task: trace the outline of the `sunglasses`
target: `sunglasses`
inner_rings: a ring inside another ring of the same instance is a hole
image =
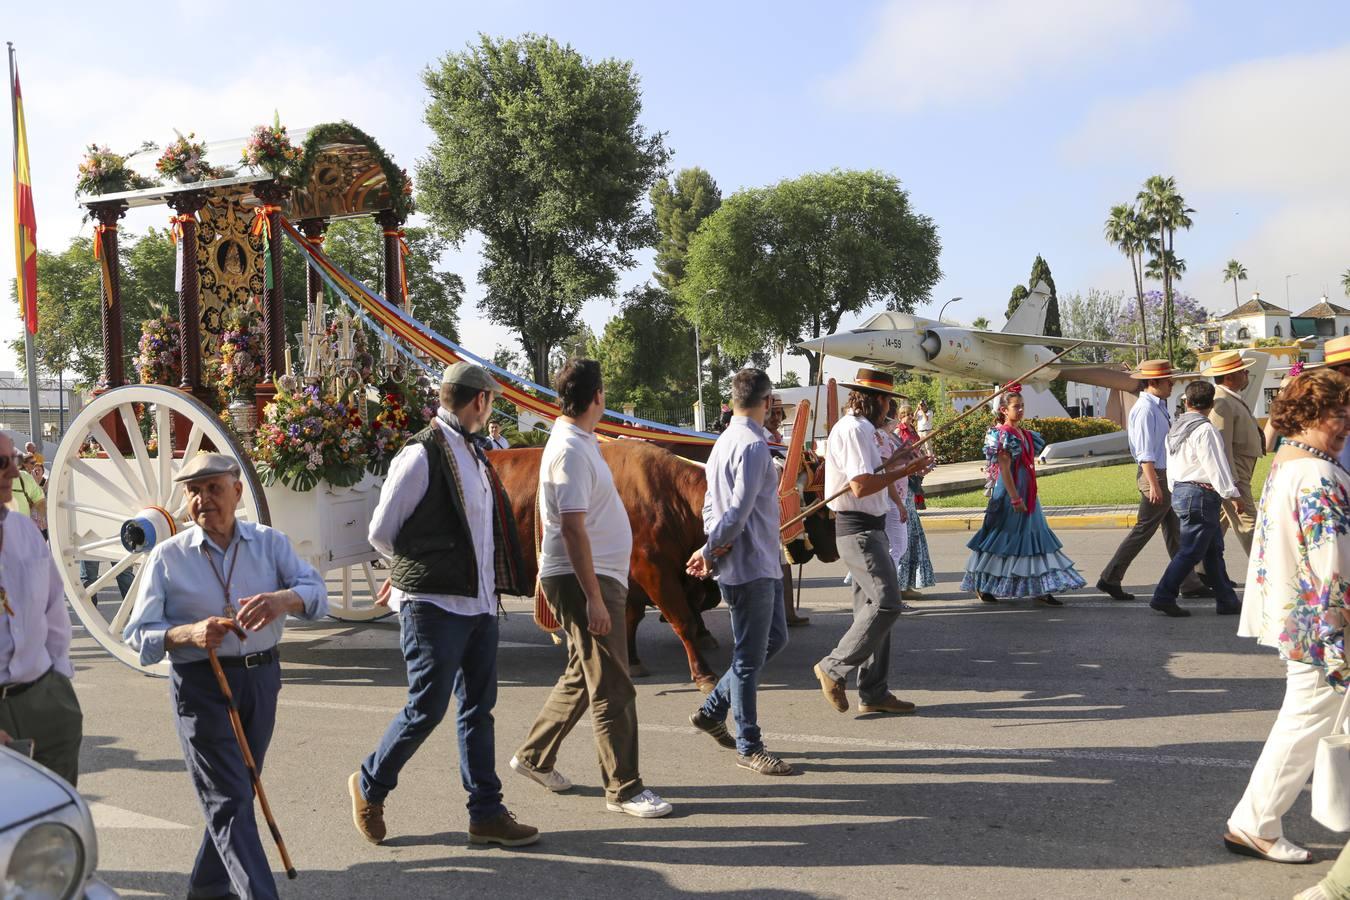
[[[6,471],[8,468],[12,467],[17,470],[19,468],[20,462],[23,458],[22,454],[15,453],[11,455],[0,456],[0,472]]]

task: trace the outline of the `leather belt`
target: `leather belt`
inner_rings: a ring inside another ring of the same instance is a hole
[[[271,663],[279,659],[278,650],[274,647],[259,652],[242,656],[218,656],[218,661],[223,668],[244,668],[251,669]],[[209,660],[202,660],[195,664],[209,665]]]
[[[34,686],[44,679],[50,671],[50,669],[37,679],[33,681],[25,683],[13,683],[0,685],[0,700],[3,700],[20,695]]]
[[[1192,482],[1181,482],[1183,483],[1190,484],[1211,492],[1217,493],[1216,489],[1211,484],[1191,481]]]

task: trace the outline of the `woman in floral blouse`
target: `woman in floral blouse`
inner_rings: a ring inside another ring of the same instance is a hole
[[[1350,380],[1329,369],[1306,371],[1287,383],[1271,407],[1271,421],[1284,439],[1276,455],[1261,496],[1238,634],[1278,650],[1286,665],[1285,699],[1243,796],[1229,818],[1224,843],[1232,852],[1283,863],[1311,863],[1312,854],[1282,837],[1281,821],[1311,775],[1318,740],[1330,732],[1350,671],[1344,655],[1343,629],[1350,562],[1350,475],[1336,460],[1345,442],[1350,404]]]

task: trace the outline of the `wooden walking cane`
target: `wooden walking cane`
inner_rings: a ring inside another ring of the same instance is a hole
[[[931,440],[944,431],[954,426],[965,418],[1008,391],[1008,385],[1022,383],[1035,373],[1045,368],[1079,347],[1084,342],[1078,342],[1018,377],[1002,385],[989,396],[978,402],[952,420],[905,448],[907,450],[916,449]],[[780,531],[809,516],[833,500],[848,492],[851,488],[847,485],[834,494],[813,504],[780,527]],[[876,473],[884,472],[889,467],[889,462],[877,469]]]
[[[230,720],[264,816],[285,868],[288,879],[296,879],[298,874],[291,861],[287,850],[269,806],[256,764],[243,729],[238,707],[214,648],[208,648],[209,660],[219,686],[228,702]]]

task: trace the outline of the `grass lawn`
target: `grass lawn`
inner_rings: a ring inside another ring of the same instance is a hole
[[[1038,497],[1043,506],[1137,505],[1140,496],[1136,486],[1136,465],[1130,463],[1082,469],[1043,477],[1038,482]],[[975,490],[961,493],[927,497],[928,508],[983,507],[988,503],[982,491]],[[1258,499],[1273,457],[1268,453],[1257,462],[1252,483],[1254,496]]]

